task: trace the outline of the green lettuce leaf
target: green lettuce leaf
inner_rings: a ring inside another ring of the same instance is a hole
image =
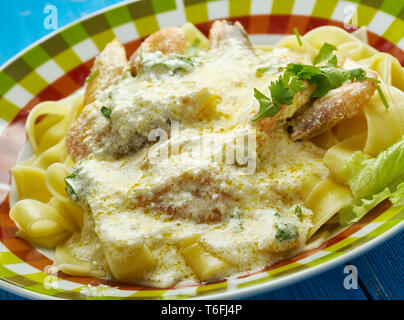
[[[355,153],[351,160],[344,166],[343,173],[348,182],[354,197],[353,202],[339,213],[339,220],[342,225],[347,225],[359,220],[373,208],[384,200],[389,198],[393,204],[397,204],[404,203],[404,136],[401,140],[380,154],[375,158],[371,158],[362,152]]]
[[[397,187],[396,191],[392,193],[391,197],[390,195],[390,200],[393,204],[398,205],[404,204],[404,181],[397,186]]]
[[[380,203],[391,195],[389,188],[385,188],[384,190],[378,193],[367,198],[360,199],[354,200],[352,204],[345,208],[341,210],[339,214],[339,218],[340,224],[345,226],[358,221],[371,210]]]
[[[395,181],[404,181],[404,135],[400,141],[389,147],[386,151],[382,152],[375,158],[367,159],[366,155],[358,151],[347,164],[343,167],[343,173],[348,182],[348,183],[355,198],[364,198],[381,192],[386,186]]]

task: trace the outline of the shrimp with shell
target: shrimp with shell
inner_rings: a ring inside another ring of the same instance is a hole
[[[312,138],[331,128],[342,121],[351,118],[359,113],[362,108],[375,92],[377,85],[375,81],[367,80],[361,81],[352,81],[344,84],[340,87],[330,91],[324,96],[314,101],[312,105],[301,113],[297,113],[287,124],[287,129],[290,134],[291,141],[307,138]],[[366,70],[366,76],[369,78],[377,79],[377,73],[371,70]]]

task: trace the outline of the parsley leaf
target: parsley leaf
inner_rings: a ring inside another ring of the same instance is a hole
[[[276,231],[275,238],[280,242],[288,241],[297,239],[298,235],[298,230],[294,225],[287,223],[276,223],[275,226]]]
[[[320,68],[315,66],[309,65],[305,65],[291,63],[287,65],[286,70],[291,73],[296,75],[299,79],[305,80],[309,80],[309,82],[312,78],[320,73]]]
[[[313,63],[315,65],[327,60],[332,56],[333,51],[338,50],[336,49],[338,48],[333,45],[326,42],[325,42],[319,51],[319,52]]]
[[[193,68],[194,66],[194,65],[191,59],[191,58],[184,56],[178,56],[180,55],[174,57],[192,66]]]
[[[86,80],[86,83],[88,83],[93,80],[97,75],[98,77],[99,71],[100,70],[94,70],[96,71],[92,72]]]
[[[260,105],[260,109],[259,111],[252,121],[254,122],[261,118],[268,117],[272,117],[277,114],[280,110],[280,106],[277,105],[272,102],[270,98],[266,96],[261,92],[258,89],[254,88],[254,96],[258,101]]]
[[[254,88],[254,96],[258,101],[260,105],[260,109],[256,116],[254,117],[253,122],[254,122],[261,118],[266,117],[273,117],[281,110],[281,106],[286,105],[292,104],[292,101],[295,94],[306,89],[302,84],[302,81],[293,76],[289,72],[285,72],[278,80],[272,81],[269,87],[271,94],[271,98],[267,97],[261,92],[258,89]]]
[[[365,70],[364,70],[360,68],[355,68],[357,69],[346,70],[347,75],[349,80],[353,81],[356,80],[361,82],[366,79],[366,74]]]
[[[292,100],[295,94],[306,89],[302,84],[302,81],[297,78],[298,77],[292,76],[290,72],[285,72],[279,79],[271,83],[269,87],[271,93],[272,99],[276,104],[281,105],[292,105]]]
[[[102,107],[100,110],[103,116],[109,119],[111,119],[110,114],[111,116],[112,110],[113,109],[103,106]]]
[[[314,98],[321,98],[331,90],[339,87],[347,81],[359,81],[370,80],[366,76],[366,72],[360,68],[350,70],[346,70],[341,68],[336,68],[333,63],[337,60],[332,57],[327,65],[319,67],[310,65],[293,64],[289,64],[286,68],[287,71],[297,76],[298,79],[310,81],[309,82],[317,87],[310,97]],[[377,80],[375,79],[370,81]]]
[[[294,211],[298,218],[301,219],[302,217],[302,211],[300,206],[298,205],[296,206]]]
[[[317,86],[315,90],[310,97],[317,98],[321,98],[331,90],[340,87],[343,83],[347,81],[347,76],[344,70],[333,67],[325,66],[320,68],[320,72],[314,77],[312,79]]]
[[[271,68],[269,67],[263,67],[256,69],[256,76],[259,77],[260,77]]]

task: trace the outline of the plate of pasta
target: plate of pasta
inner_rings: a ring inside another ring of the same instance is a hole
[[[303,2],[265,1],[171,1],[161,6],[150,0],[142,0],[111,7],[65,27],[28,48],[1,68],[0,133],[0,286],[26,297],[57,299],[172,299],[240,297],[278,288],[321,272],[373,247],[404,228],[404,45],[403,20],[394,17],[388,5],[380,9],[352,3],[357,19],[345,21],[343,0],[331,8],[322,1]]]

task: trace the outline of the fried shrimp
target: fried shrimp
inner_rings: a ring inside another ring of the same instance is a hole
[[[186,47],[186,39],[185,34],[182,28],[176,27],[168,27],[160,30],[147,37],[143,43],[139,47],[132,55],[129,60],[129,64],[131,69],[132,74],[136,74],[138,68],[136,60],[141,52],[154,52],[159,51],[166,55],[179,54],[184,54]]]
[[[242,25],[238,22],[233,23],[223,20],[221,21],[215,21],[212,26],[210,30],[209,36],[210,48],[216,48],[227,45],[229,41],[233,41],[241,46],[250,49],[253,53],[253,48],[247,33]]]
[[[345,119],[349,119],[358,114],[365,103],[371,98],[375,91],[377,84],[373,81],[365,80],[362,82],[349,82],[341,86],[328,92],[325,96],[314,101],[313,105],[302,113],[293,118],[288,124],[288,130],[292,141],[305,138],[312,138],[329,129]],[[377,78],[377,74],[373,71],[367,70],[365,75],[370,78]]]
[[[84,96],[84,108],[78,119],[72,124],[67,133],[65,140],[68,153],[75,159],[79,159],[85,157],[89,152],[86,141],[90,140],[94,141],[100,141],[101,137],[96,135],[92,129],[93,125],[93,121],[88,117],[89,113],[85,110],[95,107],[91,104],[96,100],[97,96],[107,88],[119,82],[122,76],[128,67],[125,49],[117,39],[116,39],[108,44],[105,48],[95,60],[92,70],[92,75],[89,79]]]

